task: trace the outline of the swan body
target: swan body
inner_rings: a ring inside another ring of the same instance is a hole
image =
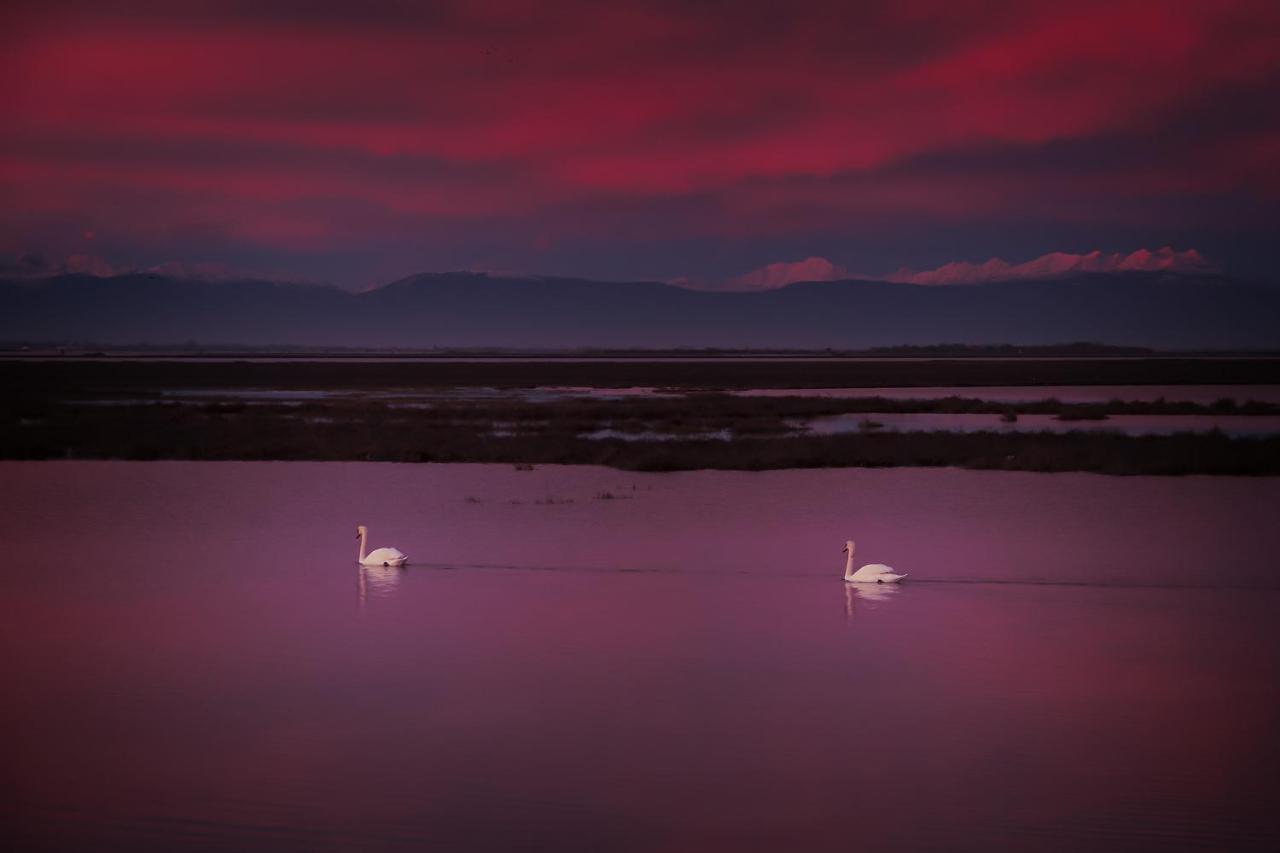
[[[846,565],[844,576],[845,582],[862,584],[895,583],[908,575],[904,573],[900,574],[887,565],[881,564],[866,564],[855,571],[853,567],[853,556],[856,547],[854,541],[848,539],[843,552],[847,554]]]
[[[407,562],[407,556],[394,547],[378,548],[366,554],[366,542],[368,530],[366,526],[361,525],[356,528],[356,535],[360,543],[358,558],[358,563],[363,566],[380,567],[401,567]]]

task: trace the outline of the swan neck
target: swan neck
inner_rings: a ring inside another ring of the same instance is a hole
[[[846,561],[845,573],[845,577],[848,578],[852,576],[854,570],[853,565],[853,551],[849,549]]]
[[[359,545],[358,562],[363,563],[366,553],[366,534],[362,530],[359,536]]]

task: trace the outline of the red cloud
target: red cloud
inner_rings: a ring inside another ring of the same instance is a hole
[[[1104,253],[1097,250],[1083,254],[1056,252],[1046,254],[1027,262],[1015,265],[997,258],[978,264],[961,261],[954,261],[930,270],[920,271],[903,268],[888,276],[877,276],[852,272],[822,257],[810,257],[802,261],[772,263],[725,282],[728,290],[773,290],[797,282],[849,280],[883,280],[906,284],[927,285],[977,284],[1000,281],[1056,278],[1078,273],[1108,273],[1138,271],[1160,271],[1184,273],[1207,272],[1214,270],[1207,259],[1195,249],[1180,251],[1165,247],[1154,251],[1141,249],[1128,253]]]
[[[1140,249],[1128,254],[1095,251],[1084,254],[1053,252],[1021,264],[1012,265],[996,257],[979,265],[958,260],[928,271],[901,270],[887,277],[890,281],[926,285],[971,284],[995,281],[1052,278],[1078,273],[1146,271],[1201,272],[1213,270],[1207,260],[1194,249],[1176,251],[1168,246],[1155,251]]]
[[[230,239],[291,246],[359,241],[373,221],[410,230],[434,219],[525,218],[538,233],[594,229],[643,200],[686,200],[682,213],[665,212],[654,227],[672,234],[766,232],[894,214],[949,221],[1016,212],[1059,218],[1152,215],[1131,200],[1198,191],[1276,197],[1275,178],[1263,178],[1276,128],[1202,126],[1195,135],[1163,132],[1184,110],[1245,85],[1271,90],[1280,71],[1279,6],[1264,2],[1196,2],[1167,6],[1115,0],[1074,4],[874,4],[744,5],[730,16],[657,4],[449,6],[420,20],[321,14],[289,24],[283,13],[164,12],[144,21],[119,13],[14,13],[2,64],[6,134],[0,145],[0,185],[8,226],[30,211],[80,215],[144,233],[169,220],[209,222]],[[1020,149],[1125,134],[1150,140],[1149,166],[1113,169],[1087,159],[1026,167],[1024,173],[985,176],[980,167],[918,172],[919,164],[969,156],[985,147]]]
[[[824,258],[818,257],[810,257],[801,261],[773,263],[733,279],[729,284],[732,289],[747,290],[760,290],[775,289],[794,282],[815,281],[831,281],[845,279],[852,277],[848,271]]]

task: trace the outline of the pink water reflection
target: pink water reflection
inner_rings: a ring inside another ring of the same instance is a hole
[[[3,726],[19,841],[43,849],[398,849],[875,850],[1268,849],[1274,846],[1275,740],[1278,594],[1269,567],[1279,534],[1267,522],[1280,482],[1224,478],[1138,479],[911,470],[635,475],[599,469],[513,470],[496,466],[44,463],[0,466],[8,492],[25,498],[0,526],[11,547],[5,589]],[[848,595],[838,547],[856,535],[860,554],[911,570],[916,581],[883,598]],[[349,527],[358,520],[428,564],[362,578],[350,559]],[[635,485],[625,500],[595,500],[593,495]],[[1214,583],[1228,564],[1241,591]],[[1024,579],[1095,586],[1024,585]],[[574,503],[536,504],[550,493]]]

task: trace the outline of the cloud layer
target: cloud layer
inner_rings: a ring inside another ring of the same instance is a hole
[[[1163,271],[1183,273],[1204,272],[1213,270],[1207,260],[1194,249],[1179,251],[1166,247],[1153,251],[1140,249],[1131,253],[1104,253],[1096,250],[1085,254],[1054,252],[1014,266],[997,257],[980,264],[956,261],[925,272],[902,268],[886,278],[890,281],[923,285],[971,284],[1010,280],[1055,278],[1077,273],[1109,273],[1135,271]]]
[[[822,257],[810,257],[801,261],[793,262],[779,262],[770,264],[729,281],[725,289],[740,290],[762,290],[775,289],[794,282],[811,281],[828,281],[846,279],[853,277],[847,270]]]
[[[962,261],[954,261],[933,269],[920,271],[903,268],[885,277],[851,272],[822,257],[811,257],[802,261],[774,263],[727,281],[724,289],[741,290],[761,290],[774,289],[798,282],[846,280],[881,280],[914,285],[960,285],[1015,280],[1028,280],[1057,278],[1080,273],[1112,273],[1142,271],[1161,271],[1187,274],[1210,272],[1214,269],[1204,256],[1194,249],[1180,251],[1166,247],[1153,251],[1141,249],[1128,253],[1104,253],[1098,250],[1083,254],[1052,252],[1020,264],[1011,264],[997,257],[978,264]]]
[[[170,257],[248,265],[359,257],[372,277],[392,277],[371,258],[430,267],[580,265],[573,271],[627,277],[675,274],[691,260],[713,268],[728,247],[757,264],[788,246],[807,245],[795,257],[821,254],[853,233],[926,245],[957,229],[984,227],[994,245],[1014,222],[1031,222],[1043,241],[1071,229],[1104,228],[1171,237],[1204,227],[1232,234],[1265,228],[1280,199],[1273,154],[1280,141],[1280,119],[1259,105],[1280,101],[1280,6],[1269,0],[1216,0],[1154,7],[1143,0],[1061,2],[677,3],[392,3],[274,2],[101,4],[16,1],[0,12],[0,73],[5,131],[0,140],[0,249],[48,243],[61,255],[84,253],[87,230],[112,262],[145,265]]]

